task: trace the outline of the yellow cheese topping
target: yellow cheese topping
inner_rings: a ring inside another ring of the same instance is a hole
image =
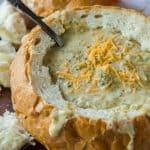
[[[66,80],[72,85],[74,89],[79,89],[83,81],[87,83],[89,83],[90,81],[91,87],[89,88],[89,92],[92,91],[96,91],[99,89],[97,84],[99,83],[97,82],[101,82],[102,78],[98,77],[98,79],[95,75],[97,71],[102,72],[105,76],[112,76],[113,78],[118,80],[124,86],[128,86],[132,88],[136,89],[137,86],[143,86],[142,82],[133,63],[129,60],[126,61],[123,70],[119,69],[120,68],[115,67],[115,63],[121,61],[128,52],[129,51],[127,47],[125,47],[119,48],[115,43],[111,37],[103,42],[97,42],[92,45],[88,50],[88,54],[85,60],[86,61],[80,62],[77,66],[79,72],[78,74],[74,74],[68,71],[58,71],[57,73],[59,77]],[[112,83],[112,79],[108,79],[110,80],[104,85],[102,89],[105,89],[109,87]]]

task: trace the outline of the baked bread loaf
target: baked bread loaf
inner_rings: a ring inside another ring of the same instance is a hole
[[[39,0],[41,1],[37,0],[23,0],[24,3],[38,15],[42,17],[48,16],[48,15],[57,10],[63,9],[65,8],[69,8],[83,6],[100,5],[110,5],[115,4],[117,0],[112,0],[114,1],[110,0]]]
[[[150,19],[134,11],[112,7],[94,6],[68,10],[58,11],[47,17],[45,21],[56,33],[62,36],[64,43],[64,47],[60,48],[56,46],[54,41],[47,36],[39,27],[35,27],[28,35],[23,38],[22,45],[16,57],[11,66],[11,85],[13,106],[23,125],[31,135],[44,145],[48,150],[96,150],[148,150],[150,146],[150,122],[149,118],[150,110],[150,75],[149,71],[150,57]]]

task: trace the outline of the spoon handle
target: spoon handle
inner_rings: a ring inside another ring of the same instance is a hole
[[[54,40],[57,44],[59,47],[63,47],[63,45],[64,45],[62,40],[60,36],[59,36],[46,24],[42,21],[40,17],[39,17],[33,12],[23,3],[22,4],[21,0],[8,0],[11,4],[20,10],[26,15],[30,18],[43,29],[43,31],[47,33],[50,37],[54,39]]]

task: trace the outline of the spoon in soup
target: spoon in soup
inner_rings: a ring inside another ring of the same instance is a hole
[[[42,21],[40,17],[39,17],[32,11],[20,0],[7,0],[8,2],[12,4],[12,5],[20,10],[27,16],[32,19],[35,23],[39,25],[45,33],[46,33],[56,42],[59,47],[63,47],[64,44],[60,36],[55,33],[49,26]]]

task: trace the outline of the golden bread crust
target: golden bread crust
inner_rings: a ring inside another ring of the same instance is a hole
[[[20,118],[24,126],[29,132],[33,136],[49,150],[86,150],[126,150],[128,145],[130,141],[130,138],[128,134],[119,133],[117,129],[119,124],[116,124],[116,129],[107,129],[107,123],[99,119],[97,120],[87,118],[82,116],[80,117],[78,116],[71,119],[62,127],[60,134],[56,137],[51,137],[48,132],[49,125],[51,120],[50,115],[53,108],[50,104],[46,103],[41,97],[37,95],[32,85],[30,78],[30,60],[31,62],[30,53],[30,46],[36,42],[36,35],[42,30],[38,26],[24,38],[23,43],[16,57],[11,66],[11,82],[12,98],[13,106],[17,114]],[[145,115],[136,117],[132,120],[135,131],[134,146],[134,150],[148,150],[150,146],[150,122],[149,118]],[[119,11],[121,10],[112,8],[115,11]],[[86,9],[90,9],[90,7],[86,7]],[[112,9],[109,6],[108,9]]]
[[[108,0],[40,0],[40,3],[39,0],[23,0],[24,3],[28,6],[38,15],[42,17],[48,16],[50,14],[57,10],[68,8],[74,8],[82,6],[86,6],[99,5],[110,5],[115,4],[117,0],[112,0],[114,1]]]

